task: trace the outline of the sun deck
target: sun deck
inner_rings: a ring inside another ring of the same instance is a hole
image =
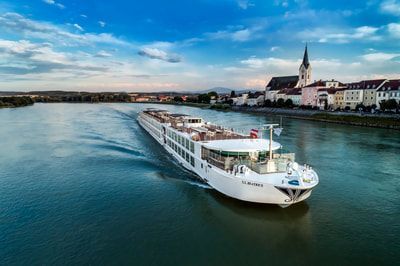
[[[169,112],[165,110],[153,109],[149,108],[143,112],[149,115],[155,119],[159,122],[169,124],[173,128],[180,132],[186,133],[190,135],[193,141],[207,141],[216,140],[239,139],[249,139],[251,135],[246,135],[235,131],[231,128],[232,129],[225,128],[221,126],[215,125],[208,122],[204,122],[201,118],[193,117],[188,115],[182,114],[174,114]]]

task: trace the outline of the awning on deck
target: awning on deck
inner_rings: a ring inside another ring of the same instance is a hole
[[[248,152],[265,151],[269,151],[269,140],[265,139],[227,139],[223,140],[207,141],[203,142],[203,146],[208,149],[212,150],[232,152]],[[272,149],[275,150],[281,148],[281,144],[273,141],[272,144]]]

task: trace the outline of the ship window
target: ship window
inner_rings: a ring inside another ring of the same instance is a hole
[[[194,143],[192,142],[190,142],[190,150],[193,154],[194,152]]]
[[[189,162],[190,161],[190,157],[189,153],[187,153],[185,152],[186,161]]]
[[[190,140],[186,139],[186,144],[185,142],[186,146],[185,144],[186,148],[187,149],[189,150],[189,141]]]
[[[194,158],[193,156],[190,156],[190,162],[193,167],[195,167],[195,163]]]

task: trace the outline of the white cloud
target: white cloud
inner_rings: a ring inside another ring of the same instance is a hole
[[[389,24],[388,25],[388,31],[391,36],[395,38],[400,38],[400,23],[391,23]]]
[[[341,30],[322,28],[310,29],[300,32],[298,35],[299,38],[304,40],[321,42],[322,43],[330,42],[337,43],[348,43],[355,40],[360,41],[378,41],[382,39],[382,36],[379,35],[378,32],[380,28],[368,26],[364,26],[360,27]]]
[[[360,57],[369,62],[379,62],[391,60],[397,57],[400,57],[400,54],[390,53],[384,53],[380,52],[378,53],[374,53],[366,54]]]
[[[237,3],[239,7],[240,8],[244,10],[246,10],[250,7],[255,6],[253,2],[252,4],[249,0],[237,0]]]
[[[110,57],[113,55],[103,50],[102,50],[95,54],[95,57],[104,57],[102,58]]]
[[[396,16],[400,16],[400,1],[394,0],[385,0],[387,1],[383,1],[380,5],[380,8],[381,12],[388,14],[390,14]]]
[[[34,43],[24,40],[17,41],[1,40],[0,38],[0,53],[1,57],[0,66],[0,73],[14,75],[40,74],[47,73],[53,73],[54,71],[65,72],[81,72],[82,74],[92,72],[101,72],[108,71],[106,67],[96,65],[81,59],[80,60],[74,59],[73,55],[55,51],[50,43]]]
[[[232,33],[232,40],[234,41],[243,42],[248,41],[251,37],[251,33],[249,29],[242,29],[244,30],[239,30],[235,32]]]
[[[162,50],[155,48],[148,47],[144,47],[137,53],[141,56],[144,56],[153,59],[157,59],[171,63],[178,63],[182,61],[181,57],[178,55],[174,54],[170,54]]]
[[[275,0],[274,4],[278,6],[281,6],[286,8],[290,5],[289,4],[287,0]]]
[[[273,46],[270,48],[270,52],[274,52],[280,49],[280,47],[278,46]]]
[[[53,41],[65,46],[84,45],[99,43],[118,45],[131,45],[126,42],[117,38],[109,33],[103,33],[99,34],[95,33],[73,33],[62,27],[45,22],[37,21],[29,19],[17,13],[6,13],[0,16],[0,29],[7,30],[15,34],[16,33],[26,37],[31,37],[45,40],[46,41]]]
[[[261,28],[256,27],[252,28],[244,28],[241,26],[237,27],[230,27],[230,28],[226,30],[222,30],[215,32],[204,33],[205,37],[214,40],[230,40],[236,42],[245,42],[250,41],[256,39],[260,37],[257,33]]]
[[[107,24],[103,21],[98,21],[98,23],[101,27],[105,27],[106,25]]]
[[[75,23],[74,25],[73,23],[73,27],[74,27],[80,31],[84,31],[84,30],[80,25]]]
[[[55,6],[61,9],[64,9],[65,7],[64,5],[60,3],[53,0],[43,0],[44,3]]]
[[[87,18],[87,15],[83,14],[81,14],[80,17],[85,18]]]

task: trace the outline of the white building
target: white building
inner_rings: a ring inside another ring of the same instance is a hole
[[[286,94],[286,99],[290,99],[294,105],[299,106],[301,105],[301,89],[297,88],[289,90]]]
[[[322,89],[318,90],[317,95],[317,107],[321,110],[325,110],[334,109],[335,101],[335,94],[338,90],[339,89],[332,88],[328,88],[326,89]]]
[[[379,109],[380,107],[380,103],[385,100],[393,99],[397,101],[400,105],[400,79],[398,80],[389,80],[384,83],[377,91],[376,98],[376,104]]]
[[[248,98],[249,95],[246,93],[244,94],[240,95],[242,96],[237,97],[236,105],[240,105],[239,106],[247,104]]]

